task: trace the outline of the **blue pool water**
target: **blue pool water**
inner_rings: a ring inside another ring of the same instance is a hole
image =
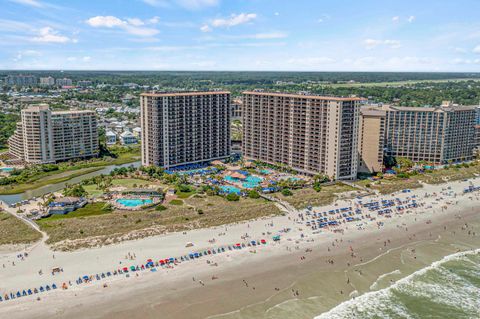
[[[253,188],[257,187],[263,180],[262,178],[256,176],[250,175],[245,179],[243,180],[231,177],[232,176],[225,176],[224,179],[226,181],[234,183],[241,183],[242,187],[250,189]]]
[[[0,168],[0,171],[5,172],[10,172],[14,170],[14,168],[4,167],[2,168]]]
[[[234,186],[227,186],[223,185],[225,186],[220,186],[220,188],[223,192],[228,193],[234,193],[238,195],[241,193],[241,190],[238,188]]]
[[[154,202],[150,199],[125,199],[121,198],[123,199],[117,199],[116,202],[126,207],[134,207],[143,206],[148,204],[152,204]]]
[[[262,169],[261,168],[260,173],[265,174],[267,175],[272,173],[272,171],[267,169]]]

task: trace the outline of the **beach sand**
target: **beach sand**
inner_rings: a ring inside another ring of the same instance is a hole
[[[232,244],[247,232],[254,238],[271,237],[261,233],[291,227],[292,231],[284,235],[279,243],[270,242],[264,248],[240,250],[202,258],[168,270],[162,269],[155,273],[143,272],[136,276],[111,279],[106,288],[99,282],[43,294],[40,300],[28,297],[0,303],[0,317],[19,318],[208,318],[312,318],[350,298],[368,291],[383,288],[449,254],[480,247],[480,207],[477,194],[438,199],[442,196],[425,198],[425,203],[433,208],[419,208],[417,212],[393,217],[385,222],[385,226],[378,228],[372,223],[360,229],[350,224],[344,234],[326,231],[319,234],[313,234],[294,221],[294,216],[277,217],[224,227],[192,231],[187,234],[170,234],[100,248],[67,253],[50,251],[42,242],[30,251],[29,257],[13,266],[8,264],[16,257],[11,253],[0,254],[0,263],[8,263],[6,268],[0,268],[0,291],[21,287],[36,286],[52,281],[59,282],[83,275],[115,269],[126,263],[125,254],[135,252],[139,264],[151,257],[178,255],[189,252],[184,243],[192,241],[197,249],[209,247],[208,239],[216,238],[215,245]],[[398,197],[440,192],[445,185],[429,186]],[[52,277],[47,270],[57,266],[64,267],[64,273]],[[454,191],[461,193],[467,182],[449,183]],[[451,203],[446,210],[434,201]],[[41,276],[37,273],[40,268],[47,272]],[[212,275],[219,278],[212,281]],[[223,231],[226,235],[218,236]]]

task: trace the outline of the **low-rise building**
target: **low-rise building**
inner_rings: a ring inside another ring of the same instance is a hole
[[[120,136],[120,140],[123,145],[126,145],[137,144],[138,142],[137,138],[133,135],[133,133],[129,131],[124,131]]]
[[[68,78],[64,78],[60,79],[56,79],[56,85],[60,87],[68,86],[72,86],[72,80]]]
[[[63,215],[74,211],[85,206],[87,204],[87,200],[85,198],[73,197],[64,197],[57,199],[52,202],[48,205],[48,215]]]
[[[106,144],[108,145],[112,145],[116,144],[117,139],[117,135],[113,132],[112,131],[108,131],[105,133],[106,137]]]

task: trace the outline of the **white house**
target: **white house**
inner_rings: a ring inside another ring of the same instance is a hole
[[[125,131],[120,135],[121,143],[125,145],[134,144],[135,144],[138,142],[136,137],[134,136],[132,132],[129,131]]]
[[[106,141],[107,145],[112,145],[116,144],[116,140],[117,138],[115,133],[111,131],[107,131],[106,134]]]

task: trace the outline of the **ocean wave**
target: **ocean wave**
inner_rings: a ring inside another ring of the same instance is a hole
[[[476,263],[475,258],[480,254],[480,249],[456,253],[448,256],[399,280],[387,288],[376,291],[367,292],[359,297],[351,299],[316,317],[314,319],[383,318],[418,318],[422,310],[422,302],[429,307],[441,305],[445,314],[444,318],[449,318],[448,307],[456,314],[456,318],[465,318],[480,317],[480,296],[477,286],[469,281],[467,276],[458,275],[458,269],[466,270],[473,274],[480,269],[480,259]]]

